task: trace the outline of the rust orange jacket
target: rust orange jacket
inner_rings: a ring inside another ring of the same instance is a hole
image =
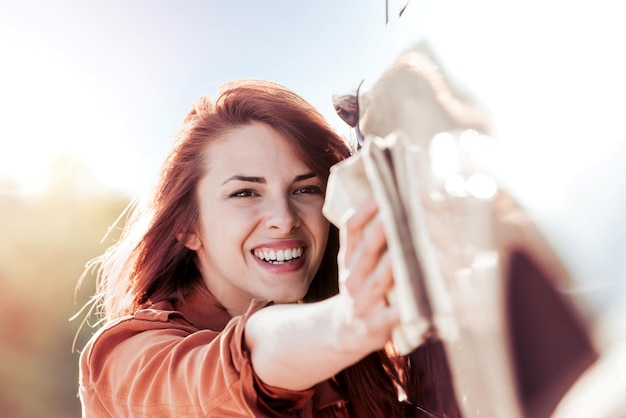
[[[267,305],[267,301],[253,301],[245,315],[232,317],[218,304],[206,290],[195,290],[183,306],[174,306],[168,302],[159,302],[130,316],[118,320],[100,329],[88,342],[80,356],[80,395],[84,417],[279,417],[348,417],[345,400],[329,381],[309,390],[296,392],[267,386],[255,375],[243,337],[245,324],[251,314]]]

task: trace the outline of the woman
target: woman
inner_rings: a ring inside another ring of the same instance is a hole
[[[389,342],[391,329],[400,320],[397,311],[386,304],[385,295],[392,283],[391,267],[385,251],[385,239],[374,202],[370,202],[345,221],[341,230],[342,246],[339,252],[339,232],[322,215],[325,187],[331,166],[350,155],[350,149],[310,104],[278,84],[247,79],[224,85],[214,103],[204,96],[191,109],[164,164],[154,196],[146,208],[136,208],[120,240],[99,259],[99,293],[106,326],[93,336],[81,354],[80,394],[84,416],[178,416],[240,416],[391,417],[407,416],[407,403],[397,401],[403,393],[415,393],[408,380],[409,370],[405,359],[395,355]]]

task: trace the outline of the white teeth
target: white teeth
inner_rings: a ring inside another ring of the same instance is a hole
[[[303,253],[303,247],[296,248],[290,248],[282,250],[254,249],[254,255],[260,259],[276,264],[278,264],[294,259],[301,257]]]

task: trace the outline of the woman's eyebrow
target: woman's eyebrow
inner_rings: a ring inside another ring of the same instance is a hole
[[[239,181],[257,183],[265,184],[266,182],[265,178],[261,177],[253,176],[239,175],[235,175],[225,180],[222,184],[223,185],[231,181]]]
[[[305,174],[299,175],[294,178],[294,182],[297,182],[305,180],[316,177],[316,176],[314,173],[310,172]]]

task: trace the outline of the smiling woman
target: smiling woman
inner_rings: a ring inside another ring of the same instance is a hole
[[[90,167],[91,175],[82,176],[77,183],[86,191],[97,185],[115,188],[122,187],[127,181],[130,158],[126,148],[123,154],[117,150],[129,142],[124,121],[115,101],[83,71],[63,56],[36,39],[5,27],[0,27],[0,55],[4,58],[0,71],[0,187],[3,192],[11,191],[26,194],[36,193],[59,181],[61,177],[71,172],[66,162],[81,163],[83,167]],[[62,158],[64,163],[56,164]]]
[[[386,293],[393,280],[384,231],[373,199],[359,208],[338,229],[323,216],[325,190],[331,167],[349,157],[352,150],[310,103],[282,85],[258,79],[244,79],[223,85],[213,101],[209,95],[201,96],[187,114],[164,161],[151,198],[134,207],[120,239],[90,265],[98,271],[97,293],[92,300],[102,308],[104,326],[91,338],[80,354],[80,396],[85,416],[155,416],[203,416],[376,417],[401,418],[413,406],[404,401],[421,402],[421,383],[410,379],[410,361],[398,353],[390,341],[391,328],[399,321],[397,311],[386,303]]]

